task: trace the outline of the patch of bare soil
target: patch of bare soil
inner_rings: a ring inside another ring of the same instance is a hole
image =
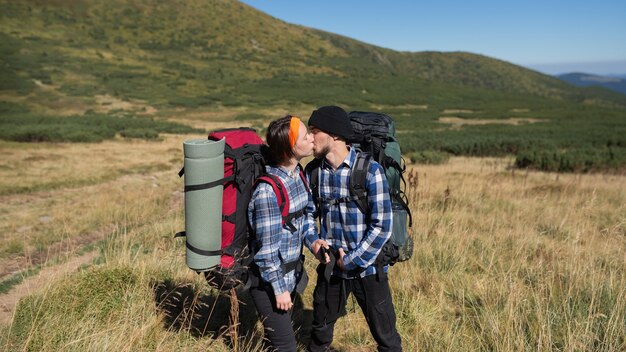
[[[169,120],[184,124],[190,126],[194,128],[204,129],[210,131],[227,128],[244,127],[250,127],[251,123],[248,121],[236,121],[232,120],[228,121],[222,121],[200,120],[184,118],[170,118]]]
[[[181,210],[184,206],[184,192],[180,191],[174,191],[168,203],[168,211],[170,214]]]
[[[148,105],[144,102],[135,100],[131,101],[125,101],[107,94],[105,95],[97,95],[94,97],[96,101],[97,105],[96,111],[101,112],[109,112],[115,110],[134,111],[138,110],[143,111],[143,114],[151,115],[158,111],[153,107]]]
[[[519,125],[527,123],[535,123],[547,121],[543,119],[529,118],[520,118],[498,119],[467,119],[459,117],[440,117],[438,120],[439,122],[449,124],[456,126],[469,125],[477,125],[498,124]]]
[[[13,318],[13,314],[18,303],[21,298],[40,291],[53,281],[67,274],[75,271],[82,266],[90,263],[98,257],[98,251],[92,251],[82,255],[71,258],[62,264],[45,268],[40,271],[37,275],[27,278],[20,284],[16,286],[8,293],[0,295],[0,326],[9,324]]]
[[[466,113],[468,114],[473,113],[476,111],[464,109],[446,109],[442,112],[445,114],[453,114]]]
[[[107,113],[118,110],[139,112],[142,115],[152,115],[157,112],[157,109],[140,100],[122,100],[107,94],[101,95],[94,95],[93,100],[83,97],[77,97],[69,96],[59,91],[60,86],[46,84],[39,80],[33,80],[40,91],[56,95],[57,99],[52,102],[43,103],[56,114],[65,115],[81,115],[91,109],[100,113]]]
[[[405,109],[426,110],[428,109],[428,105],[424,104],[425,105],[406,104],[400,105],[386,105],[376,104],[372,104],[369,106],[373,109],[380,110],[390,109],[388,108]]]

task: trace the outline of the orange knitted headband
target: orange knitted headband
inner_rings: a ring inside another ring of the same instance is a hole
[[[289,133],[288,133],[291,149],[295,146],[298,136],[299,133],[300,123],[301,122],[299,118],[295,116],[293,116],[290,121],[290,126]]]

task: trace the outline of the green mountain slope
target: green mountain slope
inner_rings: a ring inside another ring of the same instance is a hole
[[[236,1],[210,0],[166,1],[162,0],[94,1],[89,0],[57,1],[41,1],[0,2],[0,36],[2,60],[0,90],[24,96],[35,91],[38,84],[48,85],[68,96],[89,97],[98,94],[109,94],[125,99],[139,99],[157,106],[169,105],[193,107],[200,106],[253,104],[268,105],[303,102],[318,105],[332,101],[352,105],[375,104],[418,104],[444,102],[454,105],[471,98],[485,97],[485,90],[496,99],[554,99],[567,102],[591,102],[595,104],[626,106],[624,97],[585,91],[570,86],[557,79],[501,61],[469,53],[399,52],[377,47],[329,33],[283,22]]]
[[[96,141],[120,135],[135,138],[157,138],[160,132],[190,131],[177,124],[156,124],[136,118],[141,114],[185,123],[194,110],[200,113],[233,106],[243,113],[234,119],[254,119],[262,129],[267,111],[288,111],[306,115],[315,106],[337,104],[349,109],[383,111],[395,119],[404,151],[411,159],[425,161],[445,160],[448,155],[518,155],[517,166],[563,171],[623,170],[626,163],[626,95],[597,88],[575,87],[555,78],[496,59],[463,52],[397,52],[326,32],[283,22],[233,0],[37,0],[15,1],[0,0],[0,139],[23,141]]]

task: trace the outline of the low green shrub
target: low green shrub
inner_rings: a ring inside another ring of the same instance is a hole
[[[158,139],[159,135],[158,132],[155,131],[151,129],[144,129],[133,128],[129,129],[121,130],[120,135],[125,138],[135,138],[152,140],[154,139]]]
[[[428,151],[414,152],[408,154],[411,163],[416,164],[442,164],[446,163],[449,159],[450,155],[444,152],[427,150]]]
[[[618,170],[622,168],[626,165],[626,148],[617,147],[595,148],[588,147],[582,148],[563,150],[542,150],[534,149],[521,151],[516,155],[515,166],[519,168],[529,168],[543,171],[560,172],[587,172],[603,170]]]
[[[240,114],[235,117],[235,120],[239,121],[256,120],[261,120],[266,119],[266,116],[263,115],[258,113],[243,113],[245,114]]]

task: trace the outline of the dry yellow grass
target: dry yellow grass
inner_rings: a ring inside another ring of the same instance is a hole
[[[135,174],[143,172],[160,171],[171,168],[172,163],[180,163],[180,156],[181,150],[175,146],[175,141],[181,136],[165,136],[165,141],[157,143],[140,140],[127,140],[107,141],[95,144],[46,143],[36,144],[9,142],[0,142],[0,149],[4,155],[0,167],[2,178],[0,185],[0,194],[5,195],[43,190],[48,191],[60,188],[65,188],[93,184],[99,184],[126,174]]]
[[[412,232],[416,242],[413,258],[389,269],[400,334],[406,351],[429,350],[509,350],[620,351],[626,347],[626,179],[625,175],[562,175],[509,170],[510,159],[453,158],[447,165],[411,167],[410,195],[414,218]],[[2,196],[0,231],[1,264],[14,263],[39,249],[52,248],[96,232],[95,240],[101,240],[99,264],[62,278],[44,291],[24,299],[13,324],[0,334],[0,344],[11,350],[33,349],[54,350],[230,350],[223,328],[228,314],[228,299],[217,297],[196,274],[185,268],[183,241],[171,238],[173,233],[183,228],[181,181],[176,174],[182,158],[181,141],[194,136],[166,136],[163,142],[113,141],[90,145],[1,145],[4,155],[0,186],[9,189],[15,184],[25,187],[22,193],[9,192]],[[338,321],[334,346],[347,351],[368,351],[376,348],[357,304],[349,302],[349,314]],[[252,305],[242,292],[240,350],[258,350],[260,339]],[[304,293],[300,319],[305,337],[310,318],[312,282]],[[89,281],[104,278],[109,285],[98,291]],[[306,267],[314,279],[314,264],[309,255]]]
[[[181,165],[181,148],[174,147],[180,137],[166,136],[164,142],[124,141],[111,141],[98,144],[23,144],[1,142],[0,148],[4,156],[0,170],[2,176],[0,184],[0,260],[6,274],[24,267],[35,253],[49,251],[51,245],[77,247],[102,239],[115,227],[116,220],[125,214],[140,211],[136,204],[147,203],[161,197],[167,197],[175,189],[176,175],[170,171]],[[41,258],[35,258],[35,264],[42,263]],[[53,255],[61,249],[52,249]]]
[[[454,158],[447,166],[421,166],[416,169],[419,185],[412,196],[416,225],[414,232],[417,241],[414,256],[409,265],[401,264],[392,269],[392,277],[406,277],[412,280],[393,280],[397,302],[408,301],[407,310],[418,313],[398,322],[410,350],[459,350],[471,346],[486,350],[621,350],[625,347],[626,270],[626,178],[622,176],[594,175],[566,175],[513,171],[506,169],[511,160]]]

